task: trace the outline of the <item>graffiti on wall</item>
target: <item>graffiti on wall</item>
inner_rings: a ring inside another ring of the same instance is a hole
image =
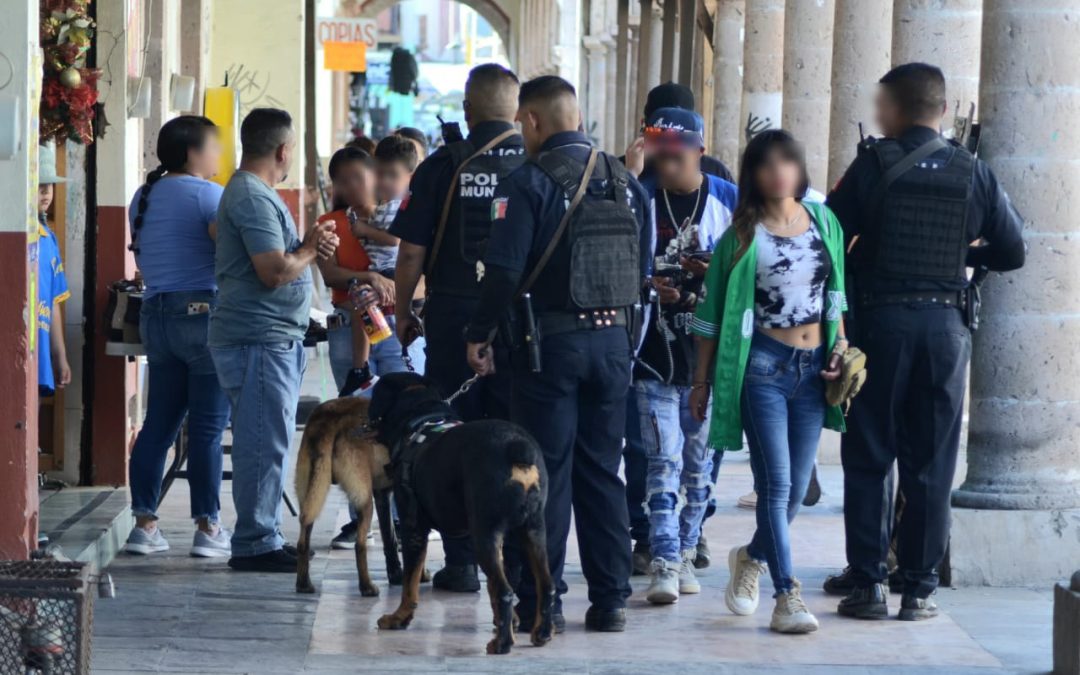
[[[285,104],[279,99],[269,93],[271,82],[271,75],[269,71],[261,71],[241,63],[233,63],[226,70],[229,85],[236,91],[239,105],[241,118],[254,108],[263,107],[286,108]]]

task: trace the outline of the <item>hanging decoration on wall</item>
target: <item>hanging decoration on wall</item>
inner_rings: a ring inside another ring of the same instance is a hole
[[[88,13],[89,0],[41,0],[41,19],[40,38],[44,59],[42,93],[40,107],[40,141],[55,140],[62,142],[69,140],[84,144],[91,144],[94,139],[95,105],[98,99],[97,83],[101,73],[98,69],[86,67],[86,57],[92,43],[95,25]]]

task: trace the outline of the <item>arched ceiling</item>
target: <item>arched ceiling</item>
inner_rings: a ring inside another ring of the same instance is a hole
[[[512,0],[457,0],[478,12],[492,27],[500,37],[508,52],[511,52],[511,11],[507,11],[507,3],[516,3]],[[385,10],[397,4],[400,0],[362,0],[356,3],[356,14],[362,16],[376,16]]]

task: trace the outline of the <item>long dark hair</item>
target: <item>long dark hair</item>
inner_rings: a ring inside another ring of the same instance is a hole
[[[809,182],[804,149],[791,133],[781,129],[765,130],[752,138],[744,150],[739,173],[738,203],[732,218],[732,223],[739,245],[735,257],[736,261],[744,254],[754,237],[754,229],[763,216],[765,198],[758,185],[756,175],[761,166],[766,163],[773,152],[778,152],[782,158],[796,163],[800,169],[801,178],[795,198],[801,200],[809,187]]]
[[[217,127],[210,119],[202,116],[184,115],[168,121],[161,128],[158,135],[156,149],[159,165],[148,174],[142,187],[133,222],[132,242],[128,248],[135,253],[139,252],[136,242],[148,204],[148,198],[154,184],[167,173],[182,171],[187,164],[189,151],[201,149],[210,133],[216,133]]]

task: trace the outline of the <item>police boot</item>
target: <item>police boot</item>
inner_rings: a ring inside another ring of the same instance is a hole
[[[451,592],[466,593],[476,592],[480,590],[480,585],[476,564],[468,565],[446,565],[433,576],[432,583],[434,588]]]
[[[823,585],[824,592],[829,595],[841,596],[845,596],[851,593],[857,585],[851,567],[847,566],[840,574],[829,575],[826,579]]]
[[[621,632],[625,631],[626,621],[626,613],[625,608],[613,608],[607,609],[590,606],[585,615],[585,627],[587,631],[602,632]]]
[[[838,606],[838,613],[842,616],[863,619],[879,619],[886,618],[888,614],[887,603],[887,591],[883,584],[877,583],[870,586],[857,587],[848,595],[841,600]]]
[[[897,619],[904,621],[918,621],[933,618],[938,615],[938,607],[932,598],[918,598],[913,595],[905,593],[902,598],[902,604]]]

